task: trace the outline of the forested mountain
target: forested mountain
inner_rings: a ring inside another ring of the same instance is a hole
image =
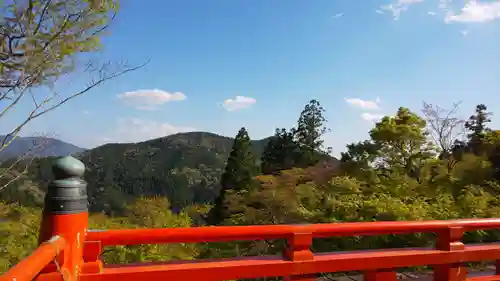
[[[202,132],[190,132],[177,134],[144,142],[125,144],[108,144],[88,151],[80,155],[80,159],[85,163],[88,169],[86,175],[91,205],[96,210],[112,210],[119,209],[124,203],[126,198],[148,195],[156,195],[167,196],[175,209],[195,203],[206,203],[213,202],[219,193],[219,180],[232,146],[233,139],[210,133]],[[252,142],[252,153],[259,157],[269,139],[263,139]]]
[[[0,161],[1,161],[29,154],[29,156],[43,157],[58,156],[65,156],[85,151],[85,149],[78,147],[74,145],[54,138],[42,137],[16,137],[0,154]],[[8,143],[12,138],[0,135],[0,143]]]
[[[109,211],[121,209],[126,203],[126,199],[146,195],[159,195],[166,196],[173,204],[174,209],[194,203],[205,203],[214,201],[219,191],[219,180],[232,147],[233,139],[215,134],[204,132],[191,132],[171,135],[165,137],[137,143],[111,143],[74,155],[84,162],[87,168],[85,178],[88,183],[88,189],[91,206],[94,211]],[[51,164],[56,158],[50,157],[42,159],[37,159],[31,164],[29,169],[30,179],[38,183],[43,192],[48,181],[52,179]],[[8,187],[9,191],[1,192],[3,198],[16,201],[19,197],[26,198],[25,190],[16,196],[12,195],[20,189],[17,185]],[[270,138],[252,141],[252,151],[258,159]],[[23,181],[18,181],[19,186],[27,186]]]

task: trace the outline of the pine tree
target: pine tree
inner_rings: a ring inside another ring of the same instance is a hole
[[[235,138],[231,152],[226,165],[225,170],[221,178],[221,188],[220,193],[210,214],[210,219],[211,224],[219,224],[231,216],[231,212],[228,208],[230,194],[242,195],[252,188],[254,181],[253,177],[257,175],[258,169],[255,163],[254,157],[250,149],[251,145],[250,139],[246,130],[243,126],[239,131]]]
[[[325,153],[323,145],[324,141],[320,138],[330,130],[326,126],[327,119],[324,116],[325,110],[317,100],[312,99],[305,107],[301,113],[298,122],[297,127],[294,132],[296,142],[297,142],[300,147],[301,153],[301,158],[299,166],[308,166],[316,164],[319,160],[321,152]]]
[[[261,172],[265,174],[270,174],[274,173],[294,167],[294,166],[297,161],[298,150],[298,146],[294,140],[294,136],[292,130],[288,131],[283,128],[281,129],[276,129],[275,135],[270,139],[262,155],[261,160]]]

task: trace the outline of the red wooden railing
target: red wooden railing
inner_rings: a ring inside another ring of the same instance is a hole
[[[0,281],[83,281],[192,280],[208,281],[283,276],[285,280],[308,281],[315,280],[318,273],[329,272],[363,271],[365,281],[396,281],[396,268],[430,265],[434,268],[433,281],[500,280],[500,243],[476,244],[462,244],[463,232],[500,228],[500,219],[472,219],[448,221],[378,222],[293,225],[229,226],[157,229],[136,229],[96,231],[88,230],[88,211],[77,208],[76,199],[82,200],[81,181],[69,184],[67,179],[52,184],[47,195],[62,201],[54,205],[47,200],[42,219],[40,234],[41,245],[34,253],[0,277]],[[239,257],[234,258],[120,265],[104,265],[100,257],[104,246],[174,243],[219,242],[241,240],[264,240],[268,239],[287,239],[287,247],[282,255],[274,256]],[[436,248],[411,248],[313,253],[310,248],[314,238],[342,236],[362,236],[410,233],[436,233]],[[490,276],[468,277],[464,263],[483,260],[497,261],[497,271]],[[64,193],[52,192],[51,188],[65,188]],[[81,174],[67,172],[74,179]],[[70,189],[79,187],[80,191],[72,193]]]
[[[500,280],[500,274],[467,279],[467,269],[462,263],[486,260],[500,260],[500,243],[480,244],[462,244],[461,239],[465,231],[500,228],[500,219],[471,219],[450,221],[394,222],[348,223],[304,225],[286,225],[182,228],[162,229],[139,229],[92,231],[81,230],[84,248],[81,258],[84,262],[70,261],[74,247],[63,238],[69,234],[63,232],[43,244],[31,255],[2,276],[0,280],[27,281],[35,279],[41,281],[72,280],[93,281],[178,280],[226,280],[278,276],[284,276],[291,280],[315,280],[317,273],[326,272],[365,271],[365,280],[374,280],[385,281],[396,280],[396,268],[429,265],[434,266],[434,280]],[[281,239],[288,239],[288,247],[282,256],[241,257],[225,259],[136,264],[132,265],[103,265],[100,255],[104,246],[170,243],[219,242],[241,240]],[[340,236],[402,234],[416,232],[433,232],[437,234],[436,248],[413,248],[334,252],[330,253],[312,253],[310,249],[313,238]],[[47,266],[57,255],[61,248],[63,253],[58,255],[60,268]],[[73,233],[79,233],[68,224],[66,229]]]

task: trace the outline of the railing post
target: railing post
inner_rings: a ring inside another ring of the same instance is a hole
[[[85,169],[84,163],[70,156],[58,159],[52,167],[55,180],[50,183],[45,198],[40,230],[39,242],[42,243],[47,240],[56,235],[63,236],[67,243],[67,246],[59,257],[55,261],[56,267],[48,268],[43,272],[59,270],[63,276],[65,281],[77,281],[80,272],[83,265],[83,247],[88,226],[88,210],[87,189],[85,181],[82,179]]]
[[[465,230],[461,227],[452,226],[447,229],[441,232],[437,233],[436,249],[444,251],[460,251],[465,249],[465,245],[461,241]],[[438,265],[434,266],[434,281],[465,281],[467,277],[467,268],[460,263],[456,264],[448,264]]]
[[[100,257],[103,249],[102,245],[100,241],[85,241],[84,246],[83,258],[84,260],[84,265],[81,272],[84,273],[98,273],[102,272],[103,268],[103,262]],[[90,231],[92,230],[87,230]]]
[[[284,252],[284,257],[292,261],[304,261],[313,260],[313,254],[310,248],[312,244],[312,233],[294,233],[292,237],[288,239],[287,243],[287,247]],[[316,281],[316,274],[304,274],[301,272],[300,263],[298,263],[294,269],[295,275],[285,276],[283,280],[286,281]]]

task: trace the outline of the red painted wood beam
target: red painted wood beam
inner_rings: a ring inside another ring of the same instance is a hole
[[[0,277],[0,281],[30,281],[34,279],[39,273],[44,268],[56,258],[64,249],[66,245],[66,242],[64,238],[56,236],[47,241],[42,243],[31,255],[21,261],[13,267]]]
[[[493,218],[489,219],[474,219],[443,221],[397,221],[375,222],[338,223],[324,224],[298,225],[268,225],[234,226],[198,227],[158,229],[140,229],[89,231],[86,238],[87,241],[100,241],[103,246],[148,244],[179,243],[221,242],[228,241],[259,240],[289,238],[295,233],[311,233],[314,238],[341,236],[362,236],[435,232],[443,231],[451,227],[460,227],[466,231],[481,229],[491,229],[500,228],[500,218]]]
[[[280,256],[248,257],[229,259],[191,261],[122,265],[104,267],[103,273],[85,274],[80,275],[80,281],[125,281],[148,280],[229,280],[233,279],[315,274],[321,272],[369,271],[375,270],[427,265],[453,264],[463,262],[470,262],[483,260],[500,259],[500,244],[468,245],[462,251],[447,251],[421,248],[409,249],[394,249],[340,252],[315,254],[311,260],[291,261]]]

